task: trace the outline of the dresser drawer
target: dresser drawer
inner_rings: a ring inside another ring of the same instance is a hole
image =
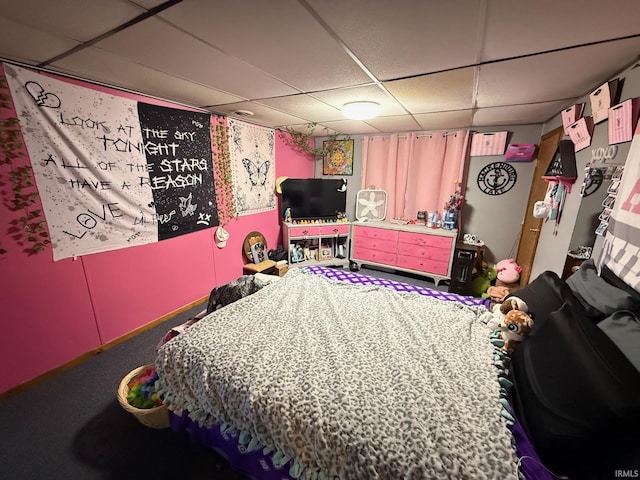
[[[350,225],[333,225],[331,226],[320,226],[320,235],[348,235],[350,231]]]
[[[446,249],[450,249],[454,238],[443,236],[408,232],[399,232],[399,242],[414,245],[423,246],[427,246]]]
[[[396,252],[396,244],[395,240],[391,240],[379,239],[364,237],[358,237],[356,236],[353,240],[354,248],[374,250],[387,252],[392,253]]]
[[[304,237],[315,236],[320,235],[321,227],[317,226],[303,226],[299,227],[295,227],[289,228],[289,238],[296,237]]]
[[[448,272],[448,262],[403,255],[399,255],[397,259],[397,265],[402,268],[410,269],[443,276],[447,276]]]
[[[353,259],[364,261],[370,261],[383,264],[391,265],[395,264],[396,257],[395,253],[375,250],[372,250],[367,248],[359,247],[354,244],[352,255]]]
[[[450,254],[450,249],[439,248],[428,246],[417,246],[413,244],[403,243],[398,243],[398,255],[404,255],[427,259],[437,260],[444,262],[448,262]]]
[[[354,225],[353,235],[355,238],[359,237],[376,239],[385,240],[397,241],[398,235],[397,231],[371,227],[367,227]]]

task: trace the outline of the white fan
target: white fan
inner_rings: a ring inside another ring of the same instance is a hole
[[[387,199],[387,192],[382,189],[368,189],[358,191],[356,203],[356,219],[359,221],[383,221],[386,215]]]

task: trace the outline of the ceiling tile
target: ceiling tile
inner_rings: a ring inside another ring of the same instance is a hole
[[[40,31],[4,18],[0,16],[0,56],[17,61],[23,61],[34,64],[40,63],[72,48],[76,46],[77,42]]]
[[[472,115],[472,110],[461,110],[459,111],[443,112],[414,115],[416,120],[424,130],[437,130],[450,129],[467,128],[471,125]]]
[[[50,1],[34,0],[2,1],[2,16],[21,24],[51,35],[79,42],[86,42],[107,32],[132,19],[145,11],[129,2],[121,0],[97,1],[61,0]],[[22,36],[21,41],[26,38]]]
[[[150,18],[95,44],[95,46],[133,61],[178,77],[186,78],[245,98],[258,98],[293,94],[297,91],[256,68],[229,56],[195,38],[156,19]]]
[[[242,102],[234,104],[221,105],[208,109],[213,112],[238,118],[244,121],[255,123],[274,128],[280,126],[292,124],[310,123],[303,118],[293,116],[254,102]],[[247,110],[253,112],[253,116],[247,117],[235,115],[233,113],[239,110]]]
[[[533,2],[518,2],[517,9],[512,0],[488,0],[486,28],[482,61],[491,60],[579,45],[640,33],[637,22],[640,17],[640,3],[636,0],[609,0],[605,2],[598,0],[563,1],[551,0],[537,0]],[[504,41],[510,37],[515,41]]]
[[[367,123],[382,132],[405,132],[416,131],[422,129],[421,125],[411,116],[407,115],[402,115],[398,116],[392,116],[378,117],[367,121]]]
[[[340,120],[344,118],[340,110],[316,99],[309,95],[301,94],[297,95],[261,100],[256,102],[292,115],[296,115],[315,123],[319,122]]]
[[[405,114],[406,110],[391,96],[384,90],[377,85],[371,84],[366,85],[313,93],[313,96],[341,111],[345,103],[356,101],[371,101],[380,104],[380,116],[385,116]]]
[[[447,72],[420,76],[408,79],[389,82],[383,84],[395,98],[410,112],[414,114],[469,108],[473,107],[474,76],[476,68],[466,68]]]
[[[312,7],[377,78],[381,80],[387,80],[429,72],[439,71],[462,65],[472,65],[476,63],[479,13],[485,0],[451,0],[444,2],[405,0],[397,0],[390,2],[363,0],[307,0]]]
[[[640,48],[640,38],[613,43],[597,45],[532,57],[480,66],[477,99],[477,107],[484,107],[525,104],[535,102],[568,99],[587,94],[596,86],[604,82],[621,70],[617,68],[612,71],[597,70],[590,61],[594,58],[609,58],[613,65],[629,64],[635,59]]]
[[[473,116],[473,126],[507,125],[512,124],[520,124],[543,123],[567,107],[568,102],[564,101],[558,101],[556,102],[549,102],[539,103],[523,106],[515,106],[493,107],[480,109],[475,112]]]
[[[159,15],[183,30],[237,59],[253,65],[301,91],[307,92],[361,84],[371,80],[347,54],[340,44],[295,0],[278,0],[277,7],[265,4],[264,0],[244,0],[240,2],[226,2],[221,9],[219,3],[208,0],[193,0],[175,5]]]
[[[133,63],[128,62],[119,56],[93,48],[89,48],[78,52],[55,63],[51,67],[67,73],[71,73],[90,80],[131,90],[193,106],[202,107],[211,104],[237,102],[244,99],[220,91]]]
[[[166,0],[113,0],[94,2],[79,0],[26,0],[7,2],[0,11],[0,60],[36,66],[73,49],[75,51],[47,68],[76,77],[220,113],[242,109],[255,111],[252,122],[273,128],[314,123],[349,134],[470,127],[477,124],[523,124],[551,117],[554,123],[561,110],[616,75],[634,76],[636,70],[626,69],[639,58],[640,36],[638,26],[639,0],[580,0],[524,2],[505,0],[451,0],[444,2],[345,0],[281,0],[276,4],[259,0],[221,3],[208,0],[185,0],[129,27],[126,23],[149,9],[164,5]],[[340,114],[343,104],[356,100],[378,101],[383,109],[379,118],[364,122],[346,120]],[[86,43],[106,32],[110,34],[95,44]]]

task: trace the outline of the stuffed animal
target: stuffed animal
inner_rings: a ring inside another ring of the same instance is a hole
[[[482,314],[479,318],[479,320],[486,324],[489,329],[493,331],[498,330],[502,324],[502,320],[507,316],[500,311],[501,304],[494,304],[489,311]]]
[[[512,353],[513,349],[517,343],[525,339],[530,332],[533,325],[533,321],[530,315],[524,310],[520,309],[520,306],[528,310],[524,302],[516,297],[511,297],[499,307],[499,312],[506,314],[499,328],[501,332],[501,337],[504,341],[504,345],[502,346],[502,350],[508,353]]]
[[[502,303],[506,297],[510,294],[510,289],[505,286],[490,286],[487,290],[486,295],[488,296],[485,298],[489,298],[493,301],[498,303]],[[483,294],[483,299],[485,296]]]
[[[497,271],[493,268],[486,268],[481,272],[477,273],[471,282],[469,289],[469,293],[473,296],[478,297],[488,298],[486,295],[488,289],[496,277]]]
[[[514,258],[510,258],[499,261],[495,266],[497,273],[497,279],[505,284],[512,284],[518,282],[520,278],[520,273],[523,269],[516,262]]]
[[[529,311],[529,307],[525,301],[518,297],[509,297],[506,302],[494,304],[490,311],[483,313],[480,317],[480,321],[486,323],[487,327],[492,330],[500,330],[499,338],[504,341],[502,350],[510,353],[517,342],[523,340],[525,336],[529,334],[533,325],[533,321],[527,312]]]
[[[501,304],[500,307],[501,312],[505,315],[512,310],[519,310],[528,313],[529,309],[527,303],[519,297],[515,296],[512,296],[507,299],[507,301]]]

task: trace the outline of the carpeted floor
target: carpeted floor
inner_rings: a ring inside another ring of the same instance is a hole
[[[223,459],[210,450],[192,445],[185,436],[167,430],[155,430],[142,425],[119,405],[115,394],[121,379],[134,368],[154,362],[156,345],[166,331],[199,313],[207,305],[199,305],[76,366],[61,372],[27,389],[8,395],[0,401],[0,480],[127,480],[202,479],[239,480],[244,478],[231,470]],[[424,277],[399,275],[391,271],[363,268],[359,273],[445,290],[445,285],[436,286]]]

